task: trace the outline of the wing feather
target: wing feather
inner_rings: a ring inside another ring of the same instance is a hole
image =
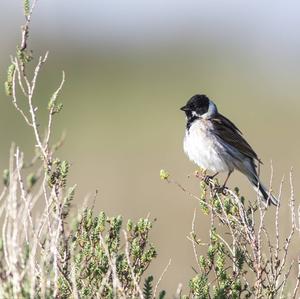
[[[255,152],[249,144],[243,137],[241,131],[228,119],[219,113],[210,119],[213,125],[215,134],[226,143],[230,145],[241,152],[243,154],[252,159],[256,160],[260,163],[262,163]]]

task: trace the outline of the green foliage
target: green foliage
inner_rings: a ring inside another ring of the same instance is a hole
[[[153,280],[153,276],[150,276],[146,278],[144,283],[143,294],[145,299],[151,299],[153,294],[153,283],[152,285]]]
[[[163,180],[167,180],[169,177],[169,173],[167,172],[163,169],[161,169],[160,172],[160,178]]]
[[[5,92],[7,96],[11,96],[13,92],[13,79],[15,70],[15,66],[16,65],[12,64],[8,67],[7,74],[7,79],[4,84],[5,88]]]
[[[24,0],[23,2],[24,14],[27,18],[28,17],[30,13],[30,1],[28,0]]]
[[[116,298],[121,294],[127,298],[139,298],[138,288],[142,289],[145,299],[153,298],[153,276],[148,276],[145,280],[143,285],[137,287],[135,280],[139,285],[143,276],[150,264],[156,256],[156,252],[149,240],[149,233],[152,227],[152,222],[148,219],[141,219],[136,223],[132,222],[132,230],[125,232],[129,235],[127,240],[122,237],[123,220],[121,216],[109,217],[102,211],[95,217],[92,209],[88,208],[81,214],[66,238],[60,237],[60,253],[66,258],[60,262],[60,270],[58,280],[57,298],[73,298],[73,290],[76,289],[80,298]],[[2,290],[5,289],[4,298],[13,298],[13,281],[6,275],[5,268],[2,264],[4,255],[2,243],[0,241],[0,274],[2,286]],[[23,278],[21,292],[23,298],[29,298],[32,277],[27,273]],[[33,248],[25,242],[22,252],[22,267],[27,268],[30,264],[30,255]],[[44,291],[48,298],[53,298],[54,282],[51,278]],[[50,277],[54,277],[53,259],[50,264],[42,265],[48,270]],[[41,288],[36,288],[34,292],[36,298],[40,298]],[[66,195],[71,200],[73,196],[73,188]],[[121,284],[121,290],[115,288],[116,280]],[[165,298],[165,291],[161,291],[158,298]],[[66,216],[69,211],[69,205],[66,209]],[[76,276],[73,281],[72,275]],[[129,252],[125,253],[127,247]]]
[[[3,174],[3,182],[4,186],[8,187],[9,185],[9,171],[8,169],[4,169]]]
[[[23,49],[18,46],[17,47],[16,54],[21,64],[24,65],[32,61],[33,57],[32,53],[31,51],[27,51],[27,48]],[[29,35],[27,30],[29,29],[25,28],[24,29],[26,33],[24,34]]]
[[[55,159],[52,164],[53,167],[49,170],[48,171],[48,183],[50,188],[54,187],[59,188],[65,188],[67,181],[67,177],[69,170],[69,163],[66,161],[62,161],[59,159]]]
[[[34,173],[30,173],[27,177],[27,185],[30,190],[36,183],[38,179],[37,175]]]
[[[160,291],[158,298],[159,299],[164,299],[166,295],[166,291],[162,290],[163,291]]]
[[[97,295],[103,298],[113,298],[114,290],[114,280],[117,278],[124,287],[127,298],[133,298],[138,295],[134,281],[134,277],[138,283],[152,261],[156,256],[156,252],[153,246],[149,241],[149,233],[153,223],[148,219],[141,219],[136,223],[129,221],[133,226],[127,231],[128,237],[127,244],[122,243],[122,234],[123,220],[121,216],[113,217],[107,217],[104,212],[100,212],[98,216],[94,216],[92,209],[86,209],[82,214],[79,220],[70,234],[68,247],[73,249],[73,257],[68,262],[68,266],[65,268],[64,273],[60,278],[60,290],[62,298],[68,298],[72,296],[71,291],[68,287],[68,284],[71,279],[70,274],[71,272],[70,267],[73,263],[76,270],[76,287],[81,297],[93,298]],[[151,298],[153,291],[153,276],[149,276],[145,281],[143,291],[145,298]],[[127,245],[129,258],[125,251]],[[111,271],[115,268],[115,277]],[[101,293],[98,292],[102,289]]]
[[[57,93],[54,93],[51,97],[48,103],[48,109],[52,115],[53,115],[60,112],[62,110],[63,106],[63,104],[61,103],[57,103]]]
[[[72,187],[68,188],[66,195],[64,197],[63,201],[63,205],[61,214],[63,219],[66,219],[69,213],[71,206],[71,204],[74,198],[75,194],[76,185],[75,185]]]
[[[15,66],[16,65],[12,64],[8,67],[7,76],[7,81],[11,82],[13,79],[14,74],[15,70]]]
[[[204,274],[200,275],[198,274],[190,281],[189,286],[192,294],[192,298],[203,299],[209,298],[209,292],[208,281],[208,277],[205,275]]]
[[[199,260],[199,264],[201,267],[201,272],[198,274],[191,280],[189,285],[192,296],[191,298],[199,298],[203,299],[210,298],[219,299],[224,298],[246,298],[254,291],[246,284],[242,287],[241,281],[242,275],[246,270],[241,267],[238,271],[238,273],[234,272],[228,265],[228,258],[230,257],[229,253],[225,250],[223,243],[218,240],[214,244],[209,246],[206,259],[202,256]],[[211,282],[207,279],[213,275],[215,277]]]
[[[195,276],[190,282],[191,298],[197,298],[202,299],[211,298],[215,299],[236,298],[246,298],[252,294],[253,290],[247,283],[242,286],[241,282],[248,271],[248,267],[245,263],[245,250],[238,247],[235,248],[235,252],[233,253],[228,249],[223,238],[220,237],[216,227],[212,226],[210,230],[210,242],[207,248],[206,256],[199,256],[198,263],[201,272]],[[236,217],[239,209],[229,196],[224,196],[223,200],[223,205],[221,205],[219,197],[214,196],[209,200],[209,204],[213,207],[215,213],[222,213],[223,209],[227,216],[232,220],[232,227],[234,227],[234,218],[230,218],[232,216]],[[199,199],[200,207],[204,213],[207,214],[209,210],[206,205],[203,205],[203,199]],[[210,281],[208,277],[214,277]],[[230,264],[233,260],[233,265]]]

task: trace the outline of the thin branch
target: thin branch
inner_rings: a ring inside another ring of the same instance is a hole
[[[164,276],[168,269],[171,264],[171,258],[168,263],[164,269],[155,286],[152,298],[155,299],[158,287]]]
[[[53,112],[54,108],[55,108],[53,104],[51,108],[50,106],[50,109],[48,121],[48,125],[47,132],[44,144],[44,148],[45,152],[47,150],[50,137],[52,124]],[[52,96],[53,103],[55,101],[58,95],[63,87],[65,80],[65,73],[63,70],[62,74],[62,78],[61,82],[59,86]]]

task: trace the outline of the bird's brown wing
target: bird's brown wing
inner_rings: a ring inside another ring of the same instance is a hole
[[[228,119],[219,113],[210,119],[213,125],[215,134],[226,143],[237,149],[243,154],[249,157],[249,158],[257,160],[260,163],[262,163],[252,148],[248,143],[243,137],[241,131]]]

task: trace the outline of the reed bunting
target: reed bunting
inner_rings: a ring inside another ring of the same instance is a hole
[[[246,175],[250,182],[263,200],[270,204],[278,205],[278,199],[269,193],[266,187],[260,182],[256,168],[261,162],[257,155],[249,144],[243,137],[241,131],[228,119],[218,112],[216,105],[205,95],[196,95],[189,99],[185,106],[180,109],[185,112],[187,121],[184,142],[184,150],[188,157],[203,169],[211,171],[215,173],[211,178],[215,177],[220,172],[229,172],[222,188],[224,189],[229,178],[235,168]]]

